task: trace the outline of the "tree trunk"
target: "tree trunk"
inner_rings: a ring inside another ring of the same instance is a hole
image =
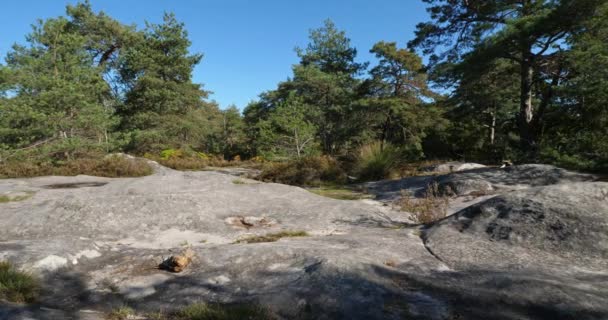
[[[521,63],[520,78],[521,83],[520,92],[520,101],[519,126],[521,145],[524,152],[531,152],[534,150],[536,143],[534,135],[533,120],[533,114],[534,112],[532,103],[533,95],[533,76],[532,57],[530,53],[525,54]]]
[[[495,143],[495,139],[496,121],[496,114],[495,107],[490,113],[490,118],[491,116],[489,127],[489,135],[490,145],[492,145],[492,147]]]
[[[295,143],[296,144],[297,158],[300,159],[301,157],[300,144],[298,135],[297,130],[298,129],[294,129]]]

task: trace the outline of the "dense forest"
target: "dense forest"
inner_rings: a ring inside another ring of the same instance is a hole
[[[308,45],[295,50],[300,62],[292,67],[293,74],[240,111],[236,106],[221,110],[201,84],[192,82],[192,71],[204,55],[188,51],[191,43],[185,26],[172,14],[165,14],[162,23],[147,23],[142,27],[124,24],[101,12],[93,11],[89,1],[67,6],[66,15],[36,22],[24,45],[15,44],[0,67],[0,162],[4,168],[19,166],[25,176],[37,167],[57,167],[76,160],[102,158],[107,154],[121,152],[165,161],[170,165],[240,161],[296,163],[322,162],[322,166],[337,166],[361,179],[388,178],[393,167],[427,159],[449,159],[494,164],[507,160],[519,163],[542,162],[587,171],[608,172],[608,3],[603,0],[505,0],[481,1],[425,0],[431,20],[420,24],[406,47],[381,39],[371,48],[354,48],[346,33],[329,20],[310,32]],[[377,59],[368,63],[357,62],[358,49],[370,50]]]

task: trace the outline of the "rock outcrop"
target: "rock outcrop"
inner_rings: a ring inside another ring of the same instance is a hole
[[[428,166],[421,169],[423,171],[431,173],[444,173],[457,172],[469,170],[474,169],[484,168],[487,166],[480,164],[476,163],[458,162],[449,162]]]
[[[266,306],[280,319],[605,319],[608,312],[607,231],[608,215],[608,183],[584,182],[594,178],[549,166],[533,165],[504,168],[483,168],[448,174],[366,184],[382,201],[390,201],[400,190],[421,191],[434,180],[448,184],[468,197],[454,197],[449,211],[457,213],[427,228],[409,223],[409,214],[371,200],[342,201],[321,197],[297,187],[255,181],[215,172],[181,172],[155,165],[156,173],[147,177],[114,179],[83,176],[0,180],[0,193],[23,193],[32,196],[0,204],[0,258],[43,277],[44,291],[37,305],[25,306],[0,302],[0,319],[103,319],[105,311],[128,304],[140,313],[175,309],[199,301],[222,303],[256,303]],[[169,256],[179,257],[185,248],[190,248],[188,266],[179,273],[166,272],[157,266]],[[238,243],[238,239],[279,233],[283,236],[259,243]],[[478,188],[491,189],[492,194],[467,202],[458,200],[470,197]]]
[[[563,184],[526,189],[497,196],[467,208],[437,223],[424,232],[425,245],[439,258],[454,268],[486,268],[499,269],[544,268],[549,272],[558,268],[566,271],[575,269],[599,272],[608,270],[608,184],[600,182]]]

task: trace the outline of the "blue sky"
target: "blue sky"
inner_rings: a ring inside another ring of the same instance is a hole
[[[217,101],[222,108],[234,103],[242,109],[261,92],[275,88],[277,83],[286,79],[291,75],[291,66],[299,61],[293,47],[307,45],[308,29],[320,27],[325,19],[331,18],[339,28],[345,30],[352,43],[358,50],[358,61],[375,61],[369,50],[379,40],[395,41],[403,47],[413,36],[416,23],[427,20],[427,15],[422,2],[418,0],[308,0],[304,1],[276,0],[191,0],[187,1],[151,0],[91,0],[94,9],[103,11],[122,22],[143,27],[144,21],[160,22],[164,11],[174,12],[179,20],[184,22],[189,33],[193,52],[202,52],[205,56],[201,64],[194,70],[194,81],[205,85],[206,89],[214,92],[211,98]],[[3,58],[14,42],[23,43],[32,23],[39,18],[53,17],[65,14],[65,5],[77,1],[45,0],[5,1],[0,12],[0,54]]]

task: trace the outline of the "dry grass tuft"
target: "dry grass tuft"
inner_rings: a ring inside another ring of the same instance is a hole
[[[384,262],[384,266],[385,265],[389,267],[395,268],[397,266],[397,262],[396,262],[393,260],[388,260]]]
[[[176,170],[186,170],[184,171],[193,170],[202,170],[209,166],[209,162],[207,159],[203,159],[198,157],[190,157],[186,158],[180,158],[158,159],[152,159],[158,162],[162,165]]]
[[[321,187],[313,189],[308,189],[309,192],[322,196],[334,199],[343,200],[356,200],[373,198],[371,195],[349,189],[345,188],[333,187]]]
[[[414,198],[409,192],[402,190],[400,199],[398,203],[400,210],[410,212],[414,221],[421,224],[428,224],[444,218],[447,216],[447,210],[449,206],[449,196],[443,195],[439,192],[438,183],[434,182],[427,186],[424,197],[420,198]]]
[[[358,151],[355,163],[355,172],[359,181],[372,181],[385,179],[394,177],[397,169],[403,161],[403,150],[389,143],[374,142],[369,144],[361,146]]]
[[[254,243],[273,242],[277,241],[282,238],[291,237],[303,237],[308,236],[308,233],[304,231],[283,231],[281,232],[263,235],[257,235],[237,240],[236,243]]]

